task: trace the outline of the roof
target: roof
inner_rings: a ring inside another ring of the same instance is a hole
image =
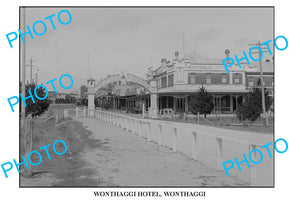
[[[274,73],[274,64],[271,62],[262,62],[262,69],[264,73],[266,72],[270,72]],[[258,67],[258,62],[255,62],[251,61],[250,63],[252,64],[248,65],[249,68],[256,68]],[[256,69],[257,71],[258,73],[259,71],[260,70]]]
[[[184,56],[178,59],[179,62],[187,62],[193,65],[223,65],[223,62],[224,58],[208,58],[194,51],[190,54]],[[167,68],[173,67],[174,66],[174,62],[171,62],[166,64],[166,67],[158,66],[154,71],[158,73],[161,73],[167,71]],[[251,71],[256,69],[255,66],[257,66],[257,62],[250,61],[250,63],[252,64],[248,65],[246,60],[242,60],[241,62],[240,60],[240,64],[247,65],[248,67],[248,71],[252,70]],[[269,62],[265,62],[263,66],[265,66],[263,68],[264,72],[273,72],[273,64]],[[237,65],[236,59],[235,61],[234,59],[234,64]]]
[[[187,60],[192,64],[208,64],[219,65],[223,65],[223,61],[222,63],[223,58],[207,58],[202,55],[198,54],[195,50],[194,52],[181,58],[180,60]]]

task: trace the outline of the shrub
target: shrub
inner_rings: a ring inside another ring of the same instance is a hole
[[[198,89],[198,92],[194,95],[191,97],[190,104],[190,109],[192,112],[192,113],[196,114],[199,112],[200,114],[204,114],[205,119],[206,117],[206,115],[211,113],[213,109],[214,108],[212,95],[208,93],[202,84],[202,87]]]

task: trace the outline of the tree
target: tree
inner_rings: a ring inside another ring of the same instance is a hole
[[[98,98],[95,98],[94,101],[94,103],[96,107],[100,107],[100,102]]]
[[[202,87],[198,89],[197,93],[191,97],[190,106],[191,111],[195,114],[196,114],[199,112],[200,114],[204,114],[205,119],[206,117],[206,115],[211,113],[214,107],[213,102],[213,98],[211,94],[209,94],[203,86],[202,84]]]
[[[64,99],[65,103],[71,103],[72,101],[72,95],[71,97],[68,93],[65,97],[65,101]]]
[[[88,99],[82,99],[81,101],[81,105],[86,106],[88,106]]]
[[[35,96],[34,90],[36,86],[35,83],[31,83],[27,85],[25,85],[25,97],[29,97],[30,95],[28,90],[30,90],[31,93],[35,101],[35,103],[34,104],[31,98],[25,100],[26,105],[25,110],[25,116],[31,115],[32,117],[33,118],[42,114],[47,110],[50,104],[50,100],[49,102],[48,97],[46,99],[40,100],[37,98]],[[36,91],[38,97],[42,98],[45,97],[46,93],[45,89],[43,87],[39,87]],[[24,102],[20,100],[20,112],[23,103]],[[21,90],[21,84],[20,86],[20,92]]]
[[[111,104],[109,99],[105,98],[102,99],[102,105],[101,103],[100,107],[107,110],[110,108],[111,108]]]
[[[253,87],[252,91],[249,92],[244,103],[238,108],[237,113],[237,117],[240,121],[245,120],[249,120],[249,121],[253,122],[259,118],[263,111],[262,108],[262,99],[261,88],[255,87]],[[272,97],[270,97],[268,92],[264,87],[265,99],[266,110],[267,112],[270,108],[272,104]],[[260,85],[260,81],[258,81],[257,83],[258,87]]]

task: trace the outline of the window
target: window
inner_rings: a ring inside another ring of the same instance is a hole
[[[239,76],[240,78],[239,74],[235,74],[234,77],[234,83],[240,83],[240,79]]]
[[[165,76],[161,78],[161,86],[162,88],[167,86],[167,82],[166,79],[167,81],[166,76]]]
[[[190,84],[195,84],[196,82],[196,74],[194,73],[190,73],[189,76],[189,80]]]
[[[248,83],[249,87],[253,87],[253,77],[249,77]]]
[[[175,75],[172,74],[170,75],[168,75],[168,86],[173,86],[174,82],[174,77],[173,76]]]
[[[196,73],[196,84],[202,84],[202,78],[203,78],[200,73]]]
[[[177,82],[180,83],[184,82],[184,72],[182,68],[177,68]]]
[[[160,88],[161,86],[161,79],[159,79],[161,78],[157,79],[157,87]]]
[[[227,76],[226,75],[222,75],[221,83],[222,82],[223,83],[227,83]]]
[[[206,82],[207,84],[211,84],[211,75],[207,75],[206,78]]]

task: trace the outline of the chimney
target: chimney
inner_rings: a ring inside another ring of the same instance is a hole
[[[230,57],[230,51],[231,50],[227,49],[225,51],[225,59],[226,59]],[[229,62],[229,60],[226,60],[226,64],[230,63]]]
[[[179,57],[179,51],[176,51],[175,54],[175,61],[178,61]]]
[[[161,68],[165,68],[166,66],[167,61],[166,58],[162,58],[161,61]]]
[[[231,50],[227,49],[225,51],[225,58],[229,58],[230,56],[230,51]]]

